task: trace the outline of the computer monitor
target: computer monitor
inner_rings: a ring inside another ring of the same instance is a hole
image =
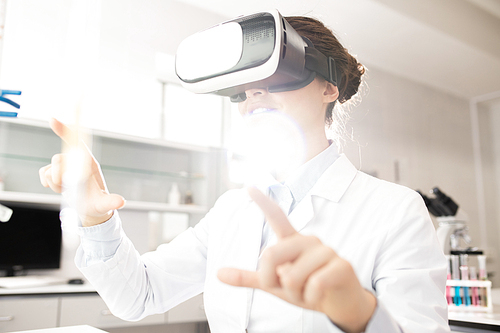
[[[0,223],[0,271],[4,271],[3,275],[10,276],[29,269],[56,269],[60,267],[62,237],[61,224],[59,218],[59,209],[53,208],[40,208],[42,207],[22,203],[0,202],[0,203],[14,210],[9,222]]]

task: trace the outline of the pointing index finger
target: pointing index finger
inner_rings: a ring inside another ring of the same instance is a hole
[[[62,139],[63,143],[63,152],[67,152],[74,148],[78,147],[83,149],[86,153],[92,157],[92,154],[86,143],[90,140],[81,129],[79,129],[77,125],[75,129],[65,124],[54,118],[50,118],[50,126],[54,133]]]
[[[61,138],[64,142],[68,144],[72,144],[75,136],[70,128],[61,122],[54,118],[51,118],[50,122],[50,126],[54,133]]]
[[[285,238],[295,234],[297,232],[289,222],[287,217],[278,205],[273,201],[262,193],[261,191],[254,187],[251,187],[247,189],[250,196],[256,203],[261,209],[263,211],[267,221],[270,225],[276,234],[279,239]]]

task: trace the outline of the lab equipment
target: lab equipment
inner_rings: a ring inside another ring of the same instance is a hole
[[[477,279],[477,272],[476,267],[468,265],[469,254],[478,258],[479,267],[485,265],[485,257],[481,251],[463,251],[453,251],[449,257],[448,266],[451,260],[451,279],[449,274],[446,283],[446,292],[448,304],[448,309],[452,311],[487,312],[493,312],[493,306],[491,300],[491,282],[486,279],[485,272],[483,278]],[[485,266],[482,270],[486,272]]]
[[[337,86],[341,77],[341,73],[332,57],[328,57],[316,49],[308,39],[299,35],[277,10],[273,10],[239,17],[219,24],[190,36],[181,42],[176,53],[176,73],[185,88],[195,93],[214,93],[224,96],[230,96],[232,102],[239,102],[246,99],[245,91],[252,88],[268,88],[270,92],[277,92],[294,90],[304,87],[313,81],[317,74]]]
[[[460,249],[460,240],[464,240],[468,245],[471,241],[470,237],[468,234],[468,229],[466,224],[467,216],[463,211],[459,210],[459,206],[449,197],[437,187],[434,187],[431,191],[435,198],[428,197],[419,191],[417,191],[422,197],[430,213],[435,216],[439,226],[437,230],[437,235],[444,254],[450,254],[452,250],[456,250]]]
[[[479,269],[479,280],[483,281],[487,281],[486,264],[486,256],[482,255],[480,255],[476,258],[478,259]],[[486,304],[488,300],[488,296],[484,289],[480,289],[480,299],[482,304]]]
[[[452,270],[452,280],[456,280],[455,281],[460,279],[459,266],[459,257],[456,255],[451,255],[450,258],[451,258]],[[460,286],[455,286],[455,292],[453,300],[453,303],[459,306],[460,305],[462,304],[462,300]]]
[[[461,254],[460,257],[460,274],[461,280],[466,281],[470,280],[469,279],[469,275],[468,258],[467,254]],[[463,303],[467,306],[471,304],[469,293],[469,287],[463,287]]]
[[[9,223],[0,223],[0,271],[5,271],[5,275],[10,276],[23,274],[23,271],[29,269],[55,269],[60,267],[62,235],[58,209],[54,209],[29,206],[20,203],[2,202],[8,205],[13,211]]]
[[[19,104],[3,96],[8,95],[21,95],[22,91],[10,90],[0,90],[0,102],[3,102],[8,104],[18,109],[21,108]],[[7,111],[0,111],[0,117],[17,117],[18,113],[17,112]]]
[[[472,305],[475,306],[479,306],[480,304],[479,300],[478,287],[472,287],[471,290],[472,296],[471,294],[472,301]],[[473,281],[477,281],[477,274],[476,267],[472,266],[470,268],[470,280]]]
[[[484,255],[478,255],[477,257],[479,265],[479,279],[481,280],[485,280],[487,279],[486,268],[486,256]]]
[[[446,288],[446,297],[448,304],[454,303],[453,302],[453,298],[451,291],[451,287],[447,285]],[[450,255],[446,255],[447,263],[447,280],[451,280],[451,274],[450,259],[451,261]]]
[[[449,197],[441,191],[438,187],[434,187],[431,191],[435,196],[435,198],[430,198],[419,191],[417,191],[422,197],[430,213],[437,217],[446,216],[455,216],[458,210],[459,206]]]
[[[444,254],[448,260],[448,270],[451,266],[451,272],[448,271],[446,285],[446,298],[451,312],[457,310],[461,311],[492,312],[493,310],[491,299],[491,282],[486,279],[486,261],[482,251],[475,248],[460,248],[460,240],[464,240],[467,244],[471,243],[466,222],[468,217],[464,212],[459,210],[459,206],[436,186],[431,192],[434,196],[433,198],[423,194],[419,191],[417,191],[422,197],[430,213],[435,216],[439,226],[437,230],[437,236]],[[475,267],[469,267],[468,260],[470,256],[475,256],[478,260],[480,273],[480,278],[478,281]]]

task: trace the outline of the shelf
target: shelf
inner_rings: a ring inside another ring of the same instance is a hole
[[[190,174],[187,172],[175,172],[157,171],[140,169],[134,168],[120,167],[105,165],[101,165],[101,169],[104,171],[116,171],[130,173],[147,175],[151,175],[169,177],[178,179],[195,180],[204,180],[205,176],[201,174],[196,173]]]
[[[101,138],[111,139],[121,141],[128,141],[134,143],[140,143],[144,144],[176,149],[197,152],[207,153],[213,150],[220,150],[221,148],[199,146],[163,140],[164,139],[157,139],[135,136],[113,132],[109,132],[101,130],[92,130],[91,133],[94,137]]]
[[[159,139],[136,136],[102,130],[83,128],[91,135],[98,138],[104,138],[122,141],[127,141],[135,143],[142,143],[144,144],[189,151],[206,153],[215,150],[220,150],[222,148],[201,146],[190,144],[181,143]],[[17,117],[15,118],[0,118],[0,122],[33,127],[46,129],[52,132],[49,125],[49,121]]]
[[[92,147],[111,192],[123,195],[127,200],[124,210],[171,212],[184,212],[192,215],[192,225],[198,219],[199,215],[204,214],[222,192],[220,170],[225,170],[224,148],[206,147],[98,130],[85,129],[92,138]],[[61,141],[51,130],[47,121],[15,118],[17,119],[0,119],[0,129],[3,145],[0,144],[0,172],[4,182],[6,191],[0,193],[0,200],[7,202],[25,202],[31,205],[44,205],[56,209],[60,208],[62,198],[48,189],[40,187],[39,168],[51,163],[51,157],[61,151]],[[197,205],[168,205],[168,193],[174,184],[178,185],[181,194],[191,192]]]
[[[197,173],[190,174],[187,172],[176,172],[158,171],[124,167],[120,167],[108,165],[101,165],[101,169],[104,171],[115,171],[135,174],[150,175],[168,177],[177,179],[196,180],[205,180],[205,175]],[[17,160],[34,162],[46,164],[50,164],[52,159],[47,158],[5,153],[0,153],[0,158],[4,158]]]
[[[173,205],[165,203],[146,202],[136,201],[127,201],[123,209],[139,210],[154,211],[182,212],[187,213],[194,213],[203,214],[207,212],[207,208],[203,206],[193,205],[192,204],[188,205],[183,204],[179,205]]]
[[[0,201],[17,202],[22,202],[38,204],[55,205],[61,205],[61,195],[55,194],[41,194],[20,192],[6,191],[0,191]]]
[[[206,214],[207,208],[203,206],[193,205],[173,205],[164,203],[133,201],[126,201],[125,207],[121,209],[128,210],[158,211],[167,212],[181,212],[195,214]],[[55,194],[40,194],[5,191],[0,191],[0,201],[9,202],[19,202],[49,205],[56,206],[60,206],[62,201],[62,196]]]

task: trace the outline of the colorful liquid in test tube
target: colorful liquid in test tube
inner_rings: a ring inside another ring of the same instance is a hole
[[[479,302],[478,287],[472,287],[471,289],[471,293],[472,305],[475,306],[479,306],[480,304]],[[476,281],[477,279],[477,274],[476,267],[472,266],[468,269],[470,270],[470,280],[472,281]]]
[[[479,280],[483,280],[481,281],[487,280],[486,265],[486,256],[484,255],[479,255],[477,256],[479,267]],[[481,306],[487,306],[487,293],[485,288],[480,288],[480,300]]]
[[[459,259],[460,258],[456,255],[451,255],[450,258],[451,258],[452,268],[452,279],[455,280],[460,280]],[[460,291],[461,287],[457,286],[453,289],[455,289],[455,294],[453,297],[453,303],[458,306],[462,304],[462,300],[461,298]]]
[[[451,286],[446,286],[446,295],[447,303],[449,304],[453,304],[452,294],[451,290]],[[451,268],[450,255],[446,255],[447,263],[447,280],[451,280]]]
[[[460,270],[461,280],[464,281],[468,281],[469,279],[469,275],[468,258],[467,254],[461,254],[460,257]],[[469,294],[469,287],[463,287],[463,304],[467,306],[471,306],[471,302]]]

